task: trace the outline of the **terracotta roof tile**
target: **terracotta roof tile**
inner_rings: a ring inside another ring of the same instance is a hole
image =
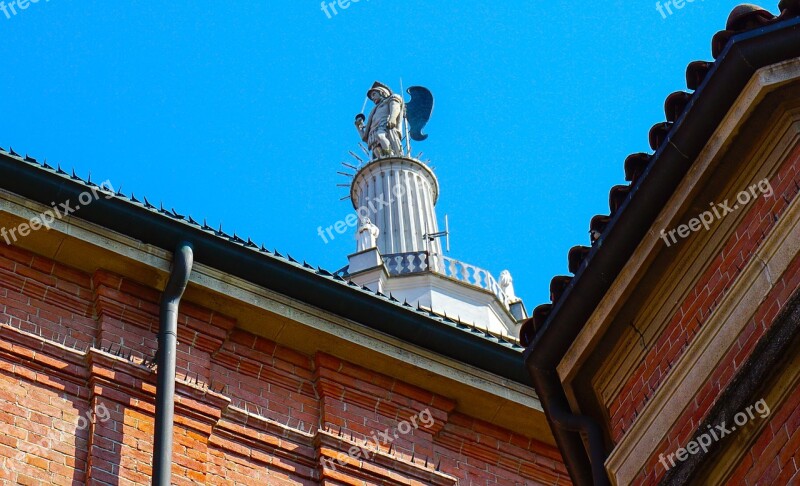
[[[569,250],[568,261],[569,271],[578,277],[581,271],[589,263],[594,245],[603,239],[605,230],[614,215],[622,209],[626,200],[639,184],[654,156],[646,153],[634,153],[627,157],[624,163],[625,180],[630,182],[631,186],[617,185],[611,189],[609,197],[610,215],[597,215],[592,218],[590,224],[590,240],[592,247],[576,246]],[[778,17],[763,8],[750,4],[739,5],[732,10],[726,23],[726,29],[718,32],[712,38],[712,58],[717,59],[727,47],[733,36],[800,16],[800,0],[780,0],[779,7],[781,13]],[[666,98],[664,108],[666,121],[655,124],[649,132],[649,141],[651,149],[657,152],[670,137],[675,124],[692,105],[693,93],[677,90]],[[521,343],[527,347],[533,342],[536,333],[544,324],[553,308],[553,304],[543,304],[535,309],[532,317],[522,323],[520,334]],[[713,70],[715,63],[707,61],[695,61],[688,64],[686,71],[686,86],[691,91],[699,90]],[[551,297],[554,303],[576,280],[565,277],[555,277],[551,282]]]

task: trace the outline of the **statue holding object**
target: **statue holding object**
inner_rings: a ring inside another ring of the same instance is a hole
[[[373,159],[390,156],[398,156],[403,155],[402,148],[402,135],[400,131],[404,109],[404,102],[400,96],[392,93],[388,86],[376,81],[366,95],[375,105],[364,125],[365,118],[364,114],[356,115],[355,124],[361,138],[372,152]]]
[[[429,136],[421,132],[429,120],[433,109],[433,97],[428,89],[420,86],[411,86],[407,91],[412,99],[406,104],[400,95],[392,93],[391,89],[386,85],[376,81],[367,93],[367,97],[376,104],[367,118],[363,113],[356,115],[355,124],[361,138],[367,145],[372,154],[373,159],[391,156],[403,156],[403,134],[401,130],[403,126],[403,118],[407,120],[409,132],[407,136],[416,141],[423,141]]]

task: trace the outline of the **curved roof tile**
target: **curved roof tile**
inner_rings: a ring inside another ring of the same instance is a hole
[[[777,17],[761,7],[751,4],[742,4],[732,10],[726,23],[726,29],[718,32],[712,37],[712,58],[717,59],[724,50],[733,36],[740,33],[767,26],[777,22],[800,16],[800,0],[780,0],[779,7],[781,14]],[[652,127],[649,133],[649,142],[652,149],[656,152],[668,137],[674,125],[681,117],[691,102],[692,93],[678,91],[669,95],[665,101],[664,108],[666,121],[658,123]],[[625,180],[631,182],[631,186],[617,185],[610,190],[609,203],[612,216],[619,211],[628,195],[640,181],[653,156],[646,153],[634,153],[627,157],[624,164]],[[523,346],[527,347],[533,342],[536,332],[543,325],[553,308],[553,304],[542,304],[534,309],[534,315],[524,322],[520,330],[520,340]],[[688,89],[694,91],[700,88],[714,66],[714,62],[695,61],[688,64],[686,71],[686,84]],[[577,275],[583,266],[588,265],[592,247],[576,246],[570,249],[568,257],[568,266],[570,273]],[[611,219],[611,216],[597,215],[590,220],[590,240],[593,245],[603,238],[604,231]],[[551,300],[555,304],[571,282],[573,278],[557,276],[551,280]]]

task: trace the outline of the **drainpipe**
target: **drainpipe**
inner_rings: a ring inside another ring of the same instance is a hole
[[[571,410],[555,369],[545,369],[538,367],[534,359],[528,359],[527,368],[534,382],[534,386],[553,430],[559,448],[566,462],[572,465],[569,471],[575,485],[611,486],[604,464],[606,456],[603,432],[600,426],[593,418],[574,414]],[[585,448],[581,435],[587,440]]]
[[[160,321],[157,358],[157,385],[155,415],[155,432],[152,486],[170,486],[173,442],[173,434],[175,387],[177,336],[177,323],[180,300],[187,286],[193,263],[193,246],[187,242],[182,242],[174,253],[171,273],[160,304]]]

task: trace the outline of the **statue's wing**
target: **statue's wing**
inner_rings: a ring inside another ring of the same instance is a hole
[[[413,86],[406,89],[412,99],[406,105],[407,117],[410,129],[410,135],[413,140],[418,141],[422,141],[428,138],[428,134],[423,134],[422,131],[430,119],[433,110],[434,100],[432,93],[426,88],[419,86]]]

